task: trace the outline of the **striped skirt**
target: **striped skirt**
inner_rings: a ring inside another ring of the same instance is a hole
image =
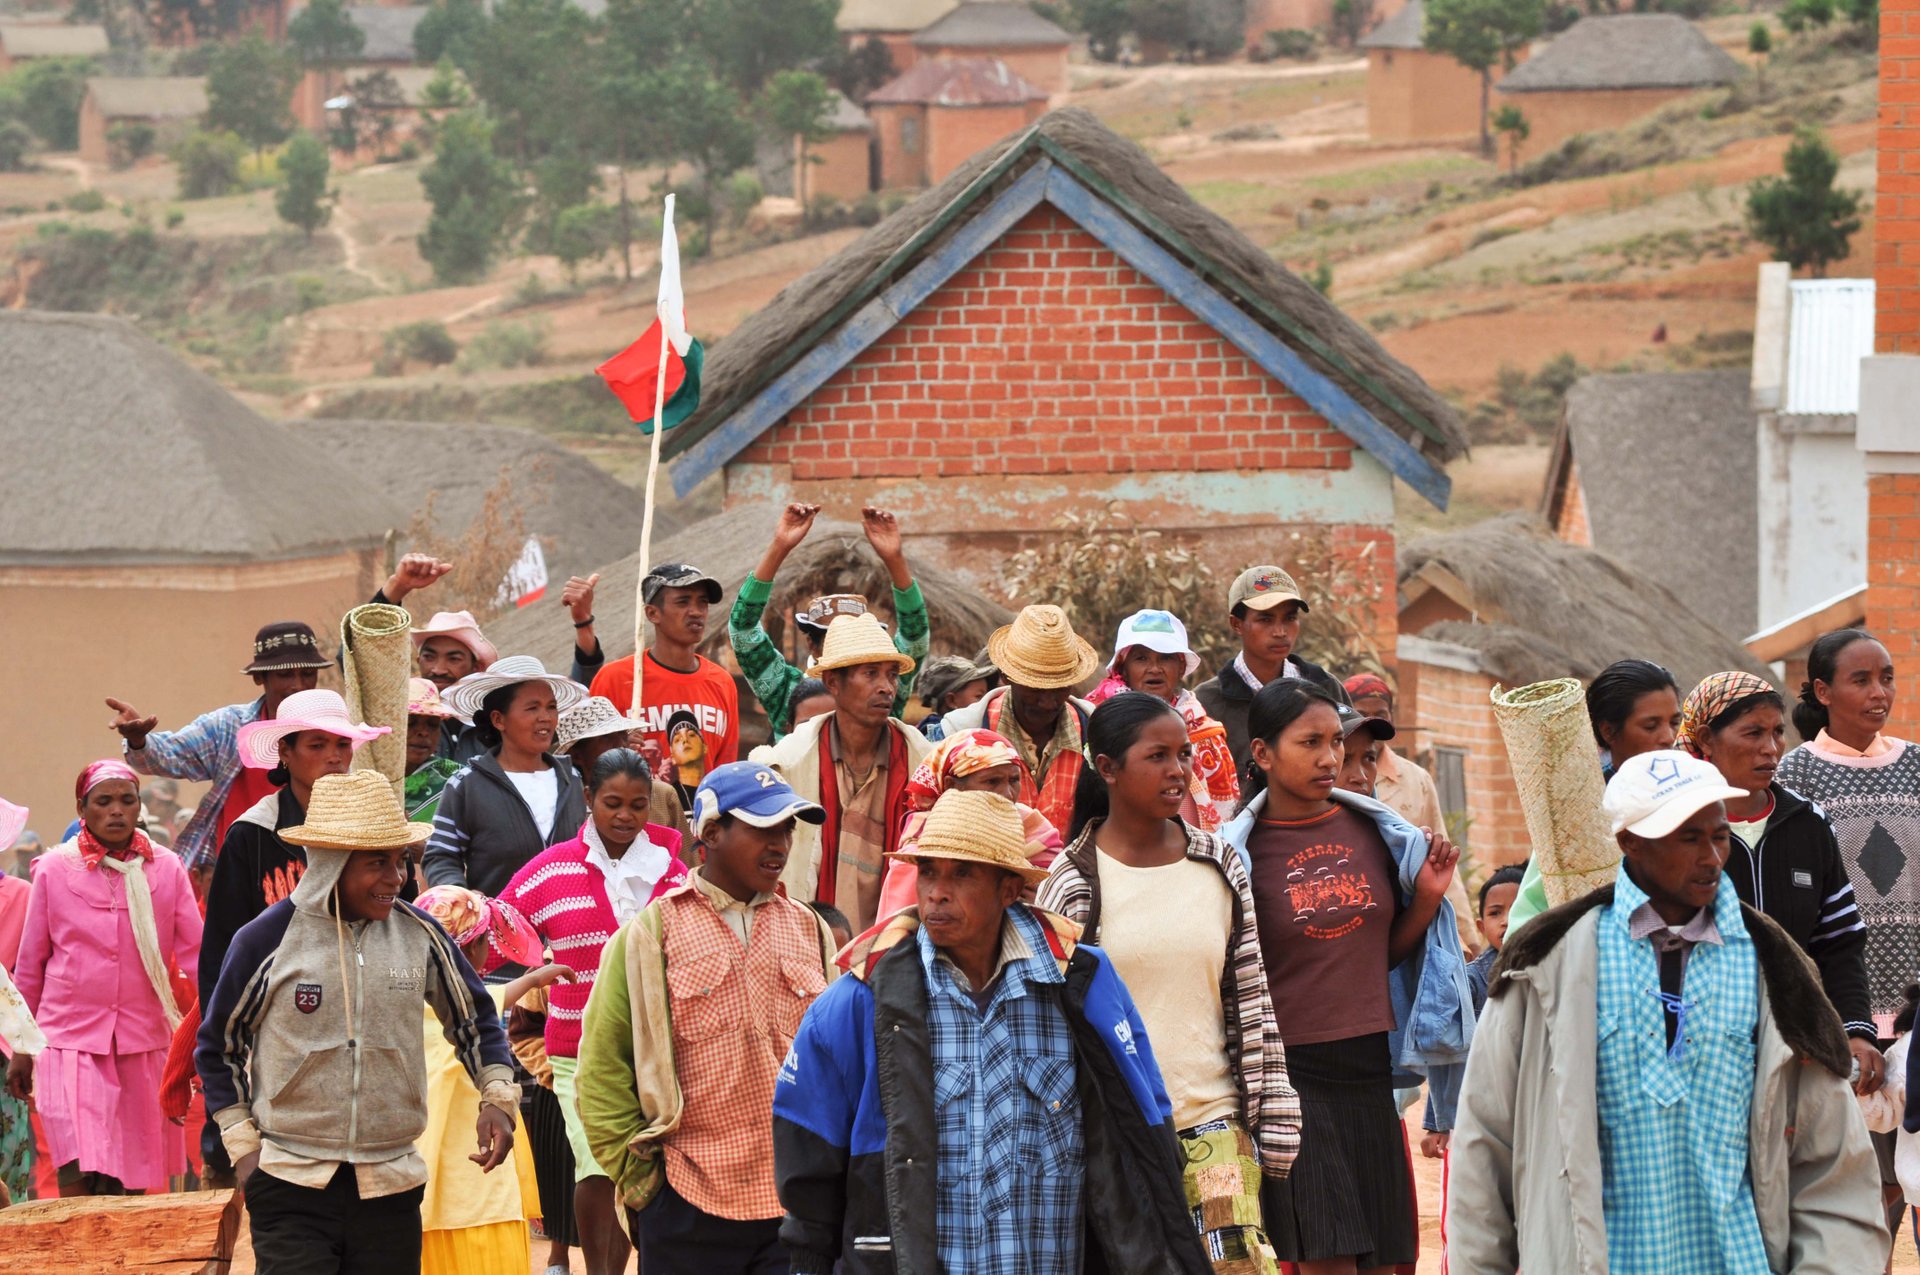
[[[1415,1262],[1418,1254],[1418,1216],[1410,1159],[1393,1093],[1386,1033],[1377,1033],[1351,1039],[1287,1046],[1288,1071],[1302,1106],[1302,1145],[1287,1179],[1262,1183],[1262,1201],[1268,1236],[1281,1260],[1295,1262],[1354,1257],[1359,1269]]]
[[[523,1107],[523,1117],[533,1153],[543,1235],[572,1247],[579,1244],[573,1201],[575,1177],[573,1157],[560,1104],[552,1091],[544,1087],[535,1087]]]

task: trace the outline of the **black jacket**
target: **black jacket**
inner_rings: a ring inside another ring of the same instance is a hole
[[[845,975],[808,1012],[829,1019],[836,1049],[865,1057],[872,1073],[845,1093],[829,1093],[837,1080],[813,1074],[808,1043],[796,1042],[776,1092],[773,1131],[776,1182],[787,1214],[780,1231],[794,1272],[809,1275],[965,1275],[942,1271],[936,1231],[938,1150],[932,1053],[927,1021],[930,991],[912,934],[871,960],[865,976]],[[1065,982],[1042,990],[1059,996],[1074,1038],[1085,1153],[1083,1263],[1086,1275],[1209,1275],[1210,1265],[1185,1204],[1181,1151],[1170,1122],[1150,1124],[1088,1005],[1106,1003],[1120,986],[1110,964],[1089,948],[1076,946],[1067,960]],[[881,1115],[877,1130],[854,1106],[869,1083],[876,1087]],[[854,1130],[850,1144],[838,1145],[829,1126],[840,1121]],[[802,1067],[812,1091],[799,1094]],[[870,949],[851,957],[863,965]],[[828,1109],[840,1120],[816,1118]]]
[[[436,811],[433,832],[423,856],[422,873],[429,885],[462,885],[492,897],[502,892],[517,871],[543,850],[577,836],[587,816],[582,781],[569,759],[546,756],[547,765],[557,774],[559,787],[553,826],[544,838],[537,828],[531,810],[491,752],[475,758],[448,780]]]
[[[1250,746],[1248,720],[1251,702],[1260,688],[1251,684],[1240,674],[1236,665],[1230,661],[1212,678],[1196,687],[1195,693],[1206,712],[1224,726],[1236,768],[1244,774]],[[1334,697],[1340,704],[1349,702],[1342,684],[1320,667],[1295,656],[1289,659],[1301,678],[1314,684]]]
[[[1816,964],[1825,991],[1850,1035],[1873,1042],[1877,1035],[1871,1018],[1869,985],[1864,958],[1866,932],[1833,830],[1818,806],[1776,782],[1770,788],[1776,805],[1757,846],[1749,846],[1736,834],[1727,867],[1742,901],[1774,920]]]
[[[304,810],[289,787],[283,787],[238,817],[228,828],[208,889],[197,971],[198,992],[203,1005],[210,999],[232,940],[239,930],[277,902],[289,896],[306,868],[305,849],[283,841],[277,833],[304,822]]]

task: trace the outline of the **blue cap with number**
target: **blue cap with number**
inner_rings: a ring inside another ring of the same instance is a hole
[[[715,768],[704,777],[695,795],[693,824],[697,833],[724,813],[757,827],[773,827],[793,817],[814,825],[824,824],[825,812],[822,806],[799,797],[777,772],[768,766],[752,762],[735,762]]]

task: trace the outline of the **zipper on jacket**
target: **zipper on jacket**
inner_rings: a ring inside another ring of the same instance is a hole
[[[350,1023],[350,1036],[347,1043],[351,1061],[351,1090],[347,1146],[351,1148],[357,1145],[358,1114],[362,1071],[362,1056],[358,1048],[356,1025]],[[353,972],[355,984],[355,1000],[364,1007],[364,959],[361,947],[364,932],[363,928],[354,931],[354,950],[355,966]]]

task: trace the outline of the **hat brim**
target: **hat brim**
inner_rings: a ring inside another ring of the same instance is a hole
[[[474,720],[486,698],[501,688],[541,681],[554,689],[558,712],[563,714],[585,702],[589,694],[586,688],[561,675],[549,674],[533,676],[497,675],[489,671],[469,675],[442,693],[442,702],[460,718],[470,722]]]
[[[908,863],[924,858],[937,858],[976,863],[1018,875],[1028,884],[1037,885],[1049,876],[1049,869],[1036,867],[1029,863],[1020,868],[985,856],[940,848],[928,848],[917,845],[912,850],[890,852],[886,857]]]
[[[410,822],[406,825],[404,837],[371,832],[359,835],[340,829],[312,828],[304,824],[284,829],[277,834],[281,840],[310,849],[316,849],[352,852],[409,848],[424,844],[432,834],[432,825]]]
[[[1397,729],[1392,723],[1379,718],[1365,717],[1362,721],[1355,722],[1350,726],[1343,726],[1343,738],[1362,733],[1371,733],[1375,739],[1383,742],[1396,737]]]
[[[824,660],[810,665],[809,673],[816,677],[825,672],[871,664],[893,663],[903,676],[912,671],[917,663],[913,658],[891,648],[887,652],[862,652],[850,653],[830,662]]]
[[[823,825],[826,817],[824,807],[797,797],[771,809],[757,810],[748,805],[720,811],[714,816],[731,815],[740,821],[761,829],[776,827],[791,818],[816,826]]]
[[[1076,653],[1076,663],[1071,670],[1047,670],[1031,664],[1007,648],[1014,627],[1010,624],[995,631],[989,638],[987,649],[991,662],[1011,684],[1038,689],[1066,689],[1078,686],[1101,669],[1101,662],[1095,649],[1076,634],[1072,635]]]
[[[272,769],[280,764],[279,743],[287,736],[304,731],[314,731],[348,739],[353,743],[355,751],[372,740],[389,734],[392,728],[298,719],[272,719],[265,722],[250,723],[239,732],[236,747],[244,766],[255,769]]]
[[[624,737],[634,731],[646,729],[642,722],[629,718],[622,718],[615,721],[609,722],[580,734],[557,737],[554,749],[556,755],[566,755],[581,742],[613,735]]]
[[[299,659],[295,660],[254,660],[241,671],[248,675],[285,670],[323,670],[334,666],[334,662],[320,657],[316,660]]]
[[[724,586],[716,579],[709,576],[702,576],[693,580],[683,582],[662,582],[643,592],[642,605],[651,605],[662,591],[669,588],[691,588],[701,585],[707,586],[707,601],[711,604],[718,604],[724,599]]]
[[[443,720],[452,720],[457,716],[454,712],[443,705],[428,706],[424,705],[420,706],[409,705],[406,711],[408,717],[422,717]]]
[[[1191,677],[1199,668],[1201,661],[1199,656],[1187,647],[1167,639],[1165,645],[1156,645],[1154,641],[1136,638],[1117,649],[1106,669],[1117,677],[1120,673],[1120,666],[1128,650],[1137,647],[1143,647],[1160,654],[1185,656],[1185,671],[1182,677]]]
[[[499,659],[497,649],[481,633],[477,628],[460,627],[448,629],[412,629],[410,633],[416,652],[431,637],[446,637],[454,639],[467,647],[473,655],[478,671],[484,671]]]
[[[1310,613],[1310,607],[1304,599],[1296,593],[1277,592],[1252,595],[1243,599],[1237,604],[1250,610],[1267,611],[1290,602],[1298,603],[1301,613]]]
[[[1711,804],[1750,796],[1750,791],[1723,784],[1701,789],[1685,791],[1635,823],[1616,829],[1616,833],[1624,831],[1649,840],[1655,840],[1669,835],[1694,815]]]

